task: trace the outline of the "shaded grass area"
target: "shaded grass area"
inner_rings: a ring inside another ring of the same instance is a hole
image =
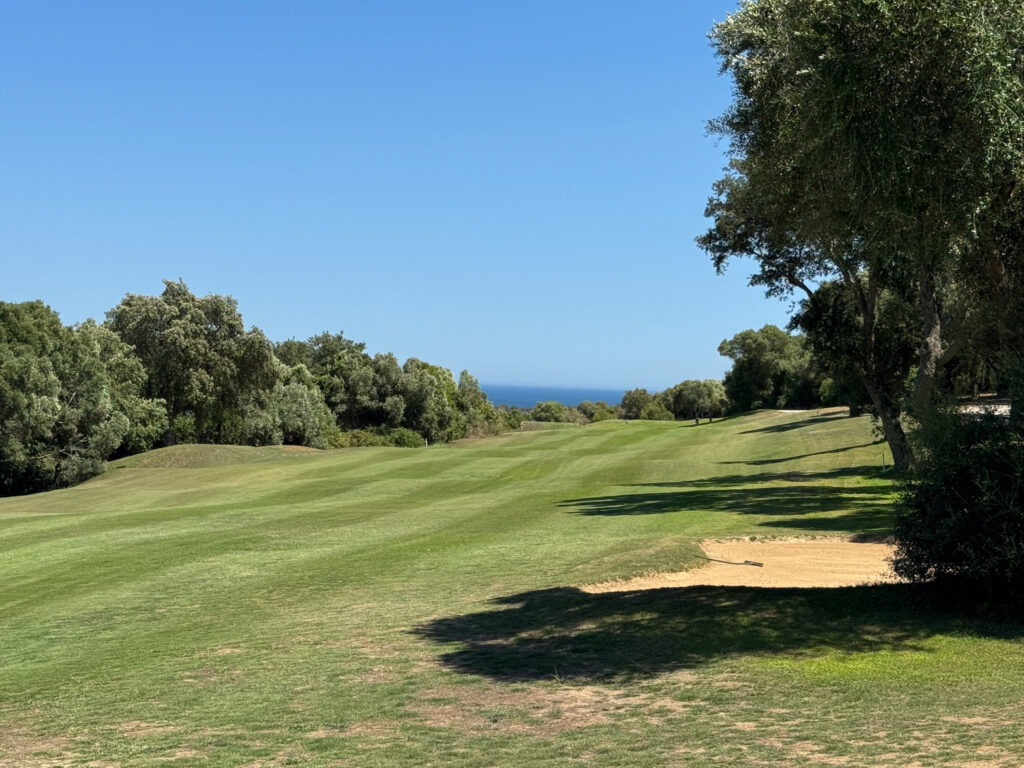
[[[798,419],[792,419],[764,426],[743,430],[740,434],[776,434],[828,424],[845,418],[846,414],[840,410],[827,413],[823,415],[810,416]]]
[[[888,531],[892,489],[866,418],[763,412],[711,424],[613,423],[538,431],[417,450],[372,448],[320,453],[185,446],[122,461],[112,472],[74,489],[0,501],[0,768],[67,765],[152,766],[625,766],[741,764],[951,765],[981,753],[993,765],[1009,765],[1024,749],[1017,724],[1024,716],[1024,649],[1012,623],[969,621],[920,607],[913,588],[888,586],[829,590],[680,589],[590,596],[576,585],[695,565],[703,538],[833,533],[874,538]]]
[[[1018,640],[1024,632],[1024,624],[964,619],[933,605],[938,598],[928,587],[892,584],[844,588],[788,589],[701,586],[592,594],[568,587],[532,591],[493,599],[494,609],[438,619],[416,628],[416,633],[439,643],[458,643],[460,647],[443,655],[443,663],[458,671],[505,680],[543,680],[556,676],[577,681],[629,681],[707,665],[735,656],[781,656],[793,659],[830,653],[849,654],[920,651],[924,640],[938,635],[964,633],[974,636]]]
[[[754,476],[747,474],[719,475],[693,480],[635,484],[626,492],[600,496],[569,499],[559,503],[561,507],[578,514],[591,516],[654,515],[695,511],[716,511],[729,514],[755,516],[750,525],[768,528],[784,528],[826,533],[857,531],[864,533],[884,533],[891,524],[892,491],[884,481],[866,485],[843,483],[848,479],[880,481],[884,476],[870,466],[853,466],[819,471],[761,472]],[[655,491],[637,490],[644,488],[672,489]]]

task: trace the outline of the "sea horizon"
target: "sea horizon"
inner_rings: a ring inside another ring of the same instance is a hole
[[[617,405],[620,401],[627,388],[593,387],[580,386],[582,387],[535,385],[481,384],[481,388],[487,395],[489,401],[495,405],[502,405],[527,409],[532,408],[539,402],[554,401],[570,406],[575,406],[584,401],[603,401],[611,405]]]

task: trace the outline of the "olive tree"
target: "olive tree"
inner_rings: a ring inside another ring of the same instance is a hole
[[[63,327],[56,313],[40,301],[17,304],[0,303],[0,495],[29,492],[74,484],[104,470],[104,461],[116,452],[144,451],[167,426],[163,402],[139,396],[145,373],[129,347],[106,329],[90,321],[76,327]]]
[[[988,0],[966,3],[956,0],[749,0],[712,31],[711,40],[736,86],[733,104],[711,127],[728,140],[733,159],[707,207],[714,226],[699,241],[721,271],[732,256],[752,256],[759,266],[751,282],[778,296],[797,290],[810,299],[821,280],[841,281],[858,314],[855,371],[871,398],[898,466],[910,466],[913,458],[900,422],[902,409],[919,412],[928,407],[939,371],[966,344],[972,302],[961,300],[955,287],[965,263],[978,264],[996,284],[1005,272],[998,240],[999,225],[1014,197],[1024,154],[1024,7],[1016,0]],[[877,322],[887,303],[900,300],[912,306],[915,355],[911,380],[896,397],[887,398],[890,370],[874,365],[881,335]]]
[[[165,291],[158,297],[128,294],[119,305],[107,313],[107,326],[132,348],[146,369],[145,394],[166,401],[173,432],[170,439],[209,442],[242,442],[246,431],[245,409],[255,395],[271,390],[280,379],[280,372],[271,344],[259,329],[246,329],[235,300],[229,296],[211,295],[199,298],[193,295],[184,283],[165,281]]]

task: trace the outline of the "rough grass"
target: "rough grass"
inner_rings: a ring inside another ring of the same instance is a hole
[[[675,765],[1017,765],[1023,752],[1024,650],[1017,624],[962,619],[922,607],[914,588],[896,585],[817,590],[690,587],[639,593],[586,594],[576,586],[656,570],[679,570],[696,562],[697,541],[731,536],[884,535],[890,523],[891,484],[868,422],[831,413],[763,414],[711,424],[613,423],[534,432],[419,450],[376,448],[323,452],[181,446],[120,462],[108,475],[71,490],[0,501],[0,767],[76,765],[340,766]]]

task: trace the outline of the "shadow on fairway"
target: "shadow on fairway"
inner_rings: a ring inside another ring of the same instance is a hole
[[[741,487],[752,492],[762,491],[761,484],[775,482],[821,482],[834,483],[847,478],[874,479],[889,477],[887,473],[883,473],[873,466],[861,465],[814,471],[802,471],[798,470],[777,472],[761,471],[748,474],[741,473],[702,478],[691,480],[633,484],[628,487],[678,488],[682,489],[705,488],[720,488],[726,486]],[[854,490],[850,488],[837,488],[837,490]]]
[[[851,418],[845,413],[833,413],[770,426],[741,431],[740,434],[757,434],[762,433],[766,434],[786,432],[806,427]]]
[[[807,458],[817,456],[840,453],[860,448],[864,448],[883,444],[884,440],[879,439],[874,441],[855,445],[850,445],[832,449],[792,456],[778,458],[742,461],[724,461],[718,463],[725,465],[737,465],[760,466],[783,463]]]
[[[875,532],[891,528],[891,490],[885,485],[840,486],[835,482],[845,477],[870,477],[873,473],[863,466],[819,472],[760,473],[756,475],[728,475],[692,481],[629,486],[633,488],[673,489],[650,492],[636,492],[563,500],[558,506],[580,515],[595,516],[649,515],[706,510],[770,517],[758,525],[825,531],[862,530]],[[844,513],[825,518],[816,513]],[[788,484],[769,486],[761,484],[780,481]]]
[[[460,647],[442,654],[441,663],[457,671],[508,681],[524,681],[556,678],[591,681],[635,679],[702,665],[723,658],[753,654],[813,657],[824,652],[912,651],[921,648],[921,641],[937,633],[966,632],[995,637],[1021,637],[1024,626],[966,620],[914,606],[928,588],[904,584],[824,589],[777,589],[704,586],[614,593],[592,594],[568,587],[534,591],[494,599],[497,609],[434,620],[413,630],[417,635],[442,644],[458,643]]]

